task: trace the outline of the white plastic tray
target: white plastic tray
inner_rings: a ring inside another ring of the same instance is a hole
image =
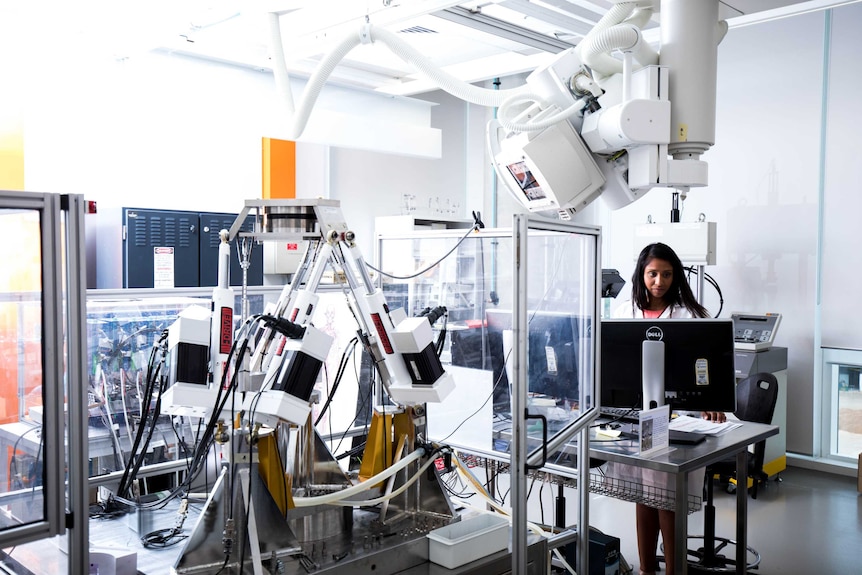
[[[452,569],[507,548],[509,543],[509,524],[506,518],[498,515],[484,514],[463,519],[460,521],[432,531],[427,534],[429,541],[429,558],[431,562]]]

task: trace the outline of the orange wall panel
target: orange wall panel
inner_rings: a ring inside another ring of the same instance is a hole
[[[262,199],[291,199],[296,198],[296,142],[269,138],[262,138]]]

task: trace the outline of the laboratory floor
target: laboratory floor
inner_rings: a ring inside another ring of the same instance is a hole
[[[855,478],[792,467],[781,473],[781,483],[771,480],[766,488],[761,488],[757,500],[749,499],[749,544],[761,554],[762,561],[755,575],[837,575],[862,573],[862,496],[857,491]],[[638,562],[634,522],[634,504],[599,495],[590,495],[590,525],[607,534],[620,538],[621,553],[637,574]],[[0,555],[0,573],[52,575],[66,571],[61,565],[53,565],[44,552],[44,541],[4,550]],[[530,519],[537,522],[554,523],[553,513],[556,490],[553,485],[535,484],[529,506]],[[717,512],[716,530],[719,536],[733,537],[735,533],[735,514],[736,496],[716,488],[715,501]],[[166,573],[175,556],[166,552],[164,564],[157,565],[143,560],[139,561],[139,573],[153,575]],[[133,548],[136,544],[135,532],[125,525],[126,519],[117,521],[116,535],[123,538],[123,547]],[[568,523],[575,522],[577,515],[577,493],[571,489],[566,489]],[[703,529],[703,511],[689,515],[689,533],[700,534]],[[91,521],[91,536],[95,535],[98,526]]]
[[[766,488],[761,488],[756,500],[749,498],[749,545],[761,553],[762,561],[755,573],[759,575],[800,575],[804,574],[833,575],[862,573],[862,496],[857,491],[856,478],[791,467],[780,474],[782,482],[771,480]],[[621,539],[621,553],[638,574],[638,562],[634,523],[634,504],[600,496],[590,497],[590,523],[598,529]],[[735,534],[735,513],[736,497],[717,487],[715,497],[717,535],[734,538]],[[703,510],[689,516],[689,534],[703,533]],[[572,498],[567,494],[569,513],[576,513]]]

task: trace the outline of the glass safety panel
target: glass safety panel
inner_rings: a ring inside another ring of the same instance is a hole
[[[2,459],[0,468],[0,531],[46,520],[46,511],[42,488],[44,466],[43,417],[43,360],[44,354],[42,333],[43,319],[41,223],[41,212],[37,210],[0,208],[0,228],[16,241],[0,241],[0,256],[4,269],[0,277],[0,452]]]
[[[186,297],[131,297],[120,299],[87,298],[87,340],[88,476],[94,477],[124,470],[129,462],[140,458],[140,453],[147,453],[141,461],[143,466],[184,459],[193,445],[190,419],[162,413],[154,418],[152,414],[159,389],[148,379],[148,375],[159,374],[160,353],[154,348],[182,310],[196,305],[208,310],[210,303],[207,299]],[[174,479],[169,473],[144,479],[139,489],[145,494],[172,488]],[[138,437],[141,426],[145,432]]]
[[[449,318],[434,323],[436,333],[446,332],[440,350],[443,364],[456,380],[455,390],[441,403],[428,405],[428,432],[433,440],[446,442],[472,452],[508,459],[512,428],[511,405],[514,291],[513,238],[511,229],[484,229],[475,231],[450,230],[379,236],[379,251],[382,289],[391,308],[403,308],[408,316],[415,316],[427,308],[445,306]],[[528,412],[546,417],[551,437],[593,406],[595,378],[592,327],[597,308],[597,236],[566,230],[531,230],[528,245]],[[530,422],[530,428],[541,438],[540,422]]]

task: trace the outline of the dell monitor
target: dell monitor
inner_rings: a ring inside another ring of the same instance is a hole
[[[736,408],[733,322],[729,319],[614,319],[602,321],[600,357],[601,375],[601,407],[642,409],[644,394],[649,398],[650,384],[663,383],[663,398],[672,410],[733,412]]]

